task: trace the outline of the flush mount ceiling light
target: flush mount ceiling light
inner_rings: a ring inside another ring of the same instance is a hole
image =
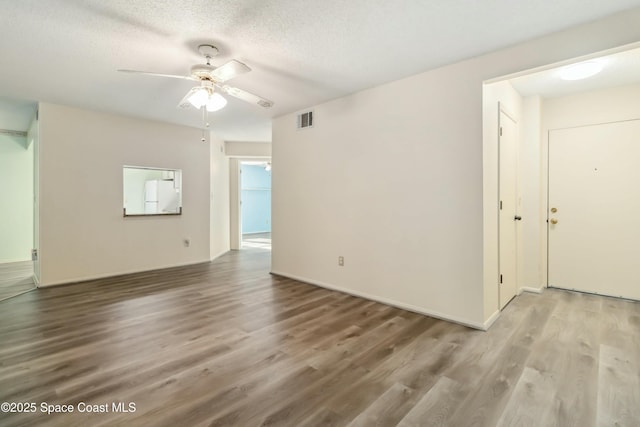
[[[564,80],[570,80],[568,81],[584,79],[595,75],[599,73],[603,69],[603,65],[599,62],[591,61],[583,62],[571,65],[561,69],[560,73],[560,77]]]

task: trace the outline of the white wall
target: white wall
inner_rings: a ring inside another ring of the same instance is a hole
[[[521,223],[520,238],[522,243],[521,262],[521,273],[519,279],[520,288],[536,291],[546,286],[546,196],[543,196],[543,173],[541,107],[543,102],[539,96],[532,96],[523,99],[523,119],[522,136],[520,148],[520,169],[521,215],[523,219]]]
[[[288,114],[273,121],[273,245],[272,271],[278,273],[479,327],[485,327],[497,311],[497,277],[494,250],[497,246],[497,186],[487,185],[497,181],[496,152],[497,140],[483,139],[483,119],[482,84],[485,80],[640,40],[640,10],[634,10],[600,21],[384,85],[313,107],[319,124],[302,132],[296,129],[296,114]],[[345,267],[337,267],[338,255],[345,256]]]
[[[30,260],[33,246],[33,211],[34,183],[33,167],[34,159],[34,145],[26,136],[13,136],[0,134],[0,256],[0,263],[23,261]]]
[[[271,157],[272,153],[272,143],[268,142],[255,142],[233,141],[225,141],[225,151],[228,157]]]
[[[40,141],[40,281],[42,286],[131,272],[206,261],[210,260],[210,203],[209,144],[201,142],[202,132],[198,129],[42,103],[40,107],[39,137]],[[122,165],[135,165],[183,170],[183,212],[182,216],[134,217],[124,218],[122,210],[123,190]],[[185,247],[182,241],[186,238],[190,239],[191,247]]]
[[[230,250],[230,236],[229,173],[229,159],[225,156],[224,141],[217,138],[212,133],[210,137],[211,155],[211,160],[210,164],[211,174],[211,234],[210,238],[211,242],[211,259],[215,258]]]
[[[546,144],[548,130],[625,120],[640,119],[640,84],[613,87],[609,89],[594,91],[562,97],[545,99],[543,103],[543,126]]]
[[[461,78],[467,71],[468,64],[458,64],[382,86],[314,107],[318,125],[306,130],[296,130],[296,115],[289,115],[275,119],[273,127],[273,255],[272,268],[274,272],[471,324],[477,324],[483,317],[482,260],[482,164],[479,160],[482,154],[480,113],[474,120],[461,120],[481,110],[482,83]],[[345,267],[337,266],[337,256],[345,256]],[[468,144],[478,134],[477,144]]]

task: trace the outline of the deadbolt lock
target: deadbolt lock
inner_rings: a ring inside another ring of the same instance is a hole
[[[552,223],[554,225],[558,223],[558,220],[554,218],[550,219],[551,225]]]
[[[551,212],[554,213],[558,212],[557,211],[557,208],[553,207],[552,209],[551,207]]]

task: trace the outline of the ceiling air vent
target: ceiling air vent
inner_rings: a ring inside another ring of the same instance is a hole
[[[313,127],[313,111],[307,111],[309,112],[302,113],[298,115],[297,125],[298,129],[309,128]]]

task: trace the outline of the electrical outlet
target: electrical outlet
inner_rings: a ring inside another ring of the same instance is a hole
[[[190,247],[190,239],[186,239],[186,237],[183,242],[185,247]]]
[[[338,259],[338,265],[340,266],[344,266],[344,258],[343,256],[339,256]]]

